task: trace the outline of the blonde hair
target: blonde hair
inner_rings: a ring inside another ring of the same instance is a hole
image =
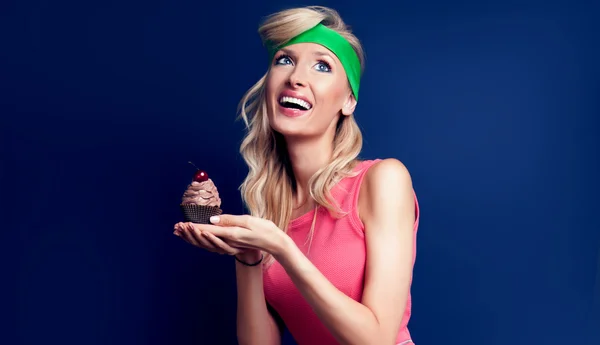
[[[240,188],[242,198],[251,215],[270,220],[286,233],[293,211],[293,195],[297,188],[283,136],[270,127],[267,112],[265,85],[268,72],[246,92],[239,104],[239,112],[247,127],[247,131],[240,148],[240,153],[250,169]],[[330,195],[331,188],[344,177],[351,175],[353,166],[362,148],[362,135],[353,115],[341,116],[336,128],[332,158],[329,164],[317,171],[309,181],[309,194],[316,204],[326,208],[333,216],[340,217],[343,213]],[[278,45],[285,42],[320,23],[336,31],[348,40],[358,55],[361,65],[361,73],[364,68],[364,55],[360,42],[352,33],[335,10],[319,6],[289,9],[268,16],[259,28],[258,32],[263,42],[269,41]],[[265,255],[265,267],[273,261],[271,255]],[[315,218],[308,238],[311,239],[314,231]]]

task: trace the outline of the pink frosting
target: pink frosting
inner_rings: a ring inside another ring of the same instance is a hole
[[[194,181],[190,184],[188,186],[182,197],[182,204],[193,204],[205,206],[213,206],[220,207],[221,201],[218,191],[214,183],[210,178],[206,181],[202,182],[198,182]]]

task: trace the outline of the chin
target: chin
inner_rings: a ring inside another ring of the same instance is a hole
[[[269,120],[271,128],[285,136],[292,135],[300,135],[306,131],[307,121],[312,111],[309,111],[303,114],[293,114],[296,116],[289,116],[282,112],[277,109],[274,114],[269,116]]]
[[[304,131],[304,126],[299,126],[298,124],[286,123],[282,123],[279,121],[275,121],[271,126],[272,129],[285,137],[297,137],[306,136],[305,129]]]

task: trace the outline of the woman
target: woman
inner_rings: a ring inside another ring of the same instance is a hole
[[[177,223],[174,233],[193,245],[210,251],[235,255],[238,293],[237,332],[240,344],[272,345],[281,343],[281,327],[285,324],[299,345],[338,344],[412,344],[407,325],[411,311],[410,290],[415,253],[415,241],[418,224],[418,208],[409,173],[403,164],[395,159],[357,160],[363,140],[353,114],[357,102],[360,77],[363,69],[363,53],[359,42],[335,11],[324,7],[309,7],[282,11],[268,17],[258,31],[270,52],[271,64],[266,74],[247,92],[241,103],[241,114],[249,129],[240,149],[250,172],[241,187],[242,195],[251,215],[222,215],[211,220],[211,225]]]

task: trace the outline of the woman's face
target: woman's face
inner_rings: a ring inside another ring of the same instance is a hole
[[[346,74],[338,58],[326,48],[318,44],[312,43],[299,43],[282,48],[275,55],[266,80],[266,98],[269,121],[272,128],[287,138],[301,138],[318,137],[328,133],[333,134],[338,120],[341,115],[349,115],[353,113],[356,102],[350,89]]]

